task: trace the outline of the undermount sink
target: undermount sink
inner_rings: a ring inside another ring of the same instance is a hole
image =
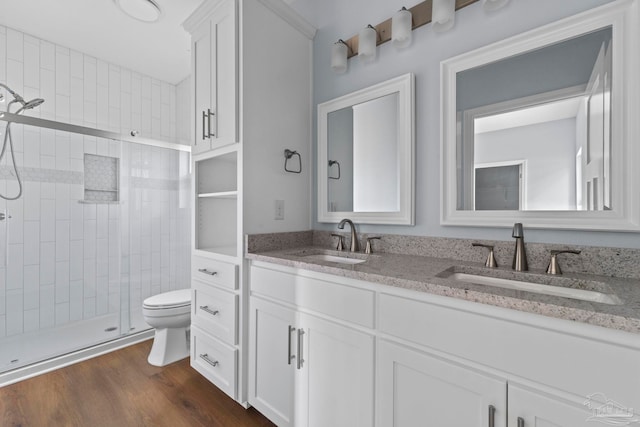
[[[508,289],[518,290],[541,294],[568,298],[591,302],[603,303],[613,305],[618,305],[622,303],[617,296],[597,291],[563,286],[536,283],[534,282],[501,278],[461,272],[455,272],[445,277],[447,278],[467,283],[491,286]]]
[[[325,261],[337,263],[342,264],[347,264],[351,265],[358,264],[362,263],[366,261],[366,259],[353,258],[326,254],[313,254],[300,257],[308,261]]]

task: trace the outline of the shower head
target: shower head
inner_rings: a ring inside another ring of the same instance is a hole
[[[23,108],[26,109],[31,109],[36,107],[42,104],[45,100],[41,98],[36,98],[26,102],[23,101]]]

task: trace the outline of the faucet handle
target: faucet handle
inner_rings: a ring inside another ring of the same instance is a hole
[[[551,258],[549,264],[546,270],[547,274],[558,275],[562,274],[561,269],[557,260],[557,255],[559,254],[566,253],[579,254],[582,252],[579,250],[550,250]]]
[[[371,254],[372,252],[372,245],[371,241],[376,239],[380,240],[382,238],[379,236],[376,236],[372,237],[367,237],[366,242],[365,254]]]
[[[489,249],[489,253],[487,259],[485,263],[485,267],[493,268],[497,268],[498,266],[497,262],[494,255],[494,246],[492,245],[477,243],[473,242],[471,246],[478,247],[484,247]]]
[[[337,245],[336,250],[341,251],[345,250],[344,249],[344,236],[339,234],[332,233],[331,236],[338,237],[338,241]]]

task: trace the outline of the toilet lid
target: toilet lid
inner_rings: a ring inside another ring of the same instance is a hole
[[[191,303],[191,289],[183,289],[181,290],[172,291],[155,295],[145,299],[142,305],[147,308],[159,308],[178,307],[188,305]]]

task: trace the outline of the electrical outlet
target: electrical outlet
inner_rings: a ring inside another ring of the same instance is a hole
[[[284,200],[275,200],[275,206],[274,219],[277,220],[284,220],[285,216],[285,213]]]

